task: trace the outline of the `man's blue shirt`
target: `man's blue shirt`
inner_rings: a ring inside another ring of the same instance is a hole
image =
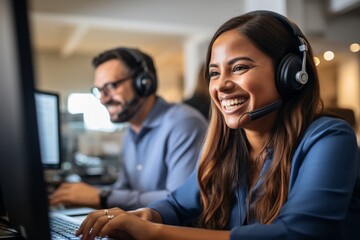
[[[155,105],[145,120],[139,133],[136,133],[129,127],[124,134],[121,156],[122,162],[118,178],[113,187],[112,193],[108,199],[108,207],[119,207],[128,210],[143,207],[156,200],[165,198],[168,193],[184,183],[187,178],[195,168],[200,150],[207,130],[207,121],[197,111],[186,105],[182,104],[171,104],[166,102],[158,96]]]

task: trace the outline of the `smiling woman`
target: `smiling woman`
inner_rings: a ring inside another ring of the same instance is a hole
[[[280,95],[276,89],[274,69],[272,59],[259,50],[245,37],[239,34],[238,30],[231,30],[224,33],[214,41],[209,67],[210,87],[210,94],[217,107],[223,112],[223,116],[227,125],[231,128],[236,129],[238,125],[243,126],[247,124],[252,124],[256,125],[259,123],[250,121],[249,118],[242,118],[240,124],[238,121],[241,115],[247,112],[257,109],[280,99]],[[270,120],[268,115],[266,121]],[[274,121],[274,116],[271,121]],[[272,115],[276,116],[274,112]]]
[[[135,239],[148,240],[153,239],[226,240],[245,239],[252,240],[333,239],[356,240],[360,235],[360,180],[356,136],[351,126],[344,121],[325,113],[320,95],[320,86],[310,44],[297,26],[282,15],[268,11],[255,11],[229,19],[215,33],[209,45],[206,61],[206,72],[212,104],[210,126],[202,149],[199,166],[181,187],[170,193],[168,197],[136,211],[126,212],[118,208],[108,210],[114,217],[109,221],[102,211],[93,212],[85,219],[77,233],[86,239],[107,235],[121,239],[129,234]],[[251,114],[262,112],[254,118]],[[175,227],[189,225],[194,227]]]

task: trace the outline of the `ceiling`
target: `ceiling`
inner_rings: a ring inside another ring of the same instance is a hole
[[[29,6],[32,26],[33,40],[36,50],[56,52],[63,57],[67,57],[78,54],[94,55],[105,49],[121,45],[139,47],[157,57],[157,61],[181,60],[184,46],[189,39],[207,39],[223,21],[242,12],[244,1],[236,0],[217,1],[209,0],[192,1],[188,0],[177,1],[157,0],[148,1],[144,0],[106,0],[102,1],[92,0],[79,0],[75,1],[69,0],[56,1],[42,0],[30,0]],[[311,5],[315,2],[319,2],[323,17],[328,22],[320,24],[323,28],[332,28],[326,25],[338,19],[344,19],[353,16],[359,21],[360,5],[358,0],[352,0],[353,4],[331,12],[326,10],[328,1],[306,0],[304,4]],[[326,44],[326,33],[319,34],[315,30],[314,34],[314,42],[320,49],[328,46],[335,48],[347,40],[337,40],[338,36],[332,37],[334,41],[329,40]],[[311,36],[311,24],[308,24],[309,31]],[[313,17],[309,19],[317,19]]]
[[[202,48],[219,25],[231,17],[244,12],[244,5],[248,0],[226,0],[222,1],[208,0],[184,0],[180,1],[170,0],[75,0],[64,0],[60,1],[50,0],[29,0],[31,27],[34,47],[36,51],[53,53],[65,59],[73,56],[82,55],[93,56],[106,49],[120,46],[124,46],[140,48],[154,57],[157,66],[160,70],[167,64],[172,64],[184,69],[184,64],[193,58],[187,47],[191,44],[203,43]],[[348,52],[348,45],[352,42],[360,43],[360,0],[348,0],[349,4],[335,10],[330,10],[329,4],[333,0],[306,0],[298,1],[282,0],[288,3],[287,10],[289,16],[296,21],[309,39],[315,52],[318,56],[327,50],[332,50],[341,56],[344,52]]]
[[[240,6],[237,0],[228,1],[229,5],[223,6],[217,2],[204,0],[194,1],[185,0],[180,2],[162,0],[150,1],[141,0],[133,1],[116,1],[112,0],[98,1],[94,0],[60,1],[30,0],[30,15],[34,48],[38,51],[47,51],[56,53],[63,57],[69,57],[80,54],[89,55],[94,55],[106,49],[121,46],[138,47],[154,56],[158,64],[170,61],[183,61],[184,44],[190,39],[201,39],[208,38],[218,24],[236,13]],[[211,21],[207,21],[203,16],[211,13]],[[210,4],[209,10],[204,11],[204,3]],[[217,12],[222,9],[221,15]]]

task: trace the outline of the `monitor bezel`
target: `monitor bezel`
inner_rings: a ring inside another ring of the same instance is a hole
[[[0,128],[0,154],[2,158],[0,162],[0,184],[6,212],[10,226],[18,231],[19,235],[26,239],[50,239],[48,201],[41,160],[35,105],[34,88],[34,77],[31,46],[29,29],[27,0],[0,0],[0,76],[0,95],[2,99],[0,106],[2,113]]]

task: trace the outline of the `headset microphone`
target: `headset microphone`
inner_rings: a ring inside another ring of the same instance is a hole
[[[274,102],[263,107],[258,109],[251,112],[246,112],[242,114],[238,120],[238,128],[240,128],[240,122],[243,117],[249,114],[250,120],[253,120],[252,121],[262,117],[280,108],[282,104],[282,100],[277,100],[279,101]]]
[[[280,100],[277,101],[263,107],[248,113],[251,120],[255,120],[268,114],[280,108],[282,103],[282,101]]]
[[[140,100],[140,97],[136,95],[131,99],[131,100],[127,102],[122,111],[118,114],[118,118],[116,122],[126,122],[130,120],[138,111],[140,108],[142,104],[139,104]]]
[[[127,122],[132,119],[135,115],[140,109],[144,102],[146,97],[153,91],[151,88],[152,82],[151,84],[151,80],[143,78],[142,77],[141,82],[142,88],[140,96],[139,93],[139,89],[135,89],[135,95],[130,101],[126,103],[122,111],[118,114],[118,118],[116,122]],[[141,102],[139,101],[142,100]]]

